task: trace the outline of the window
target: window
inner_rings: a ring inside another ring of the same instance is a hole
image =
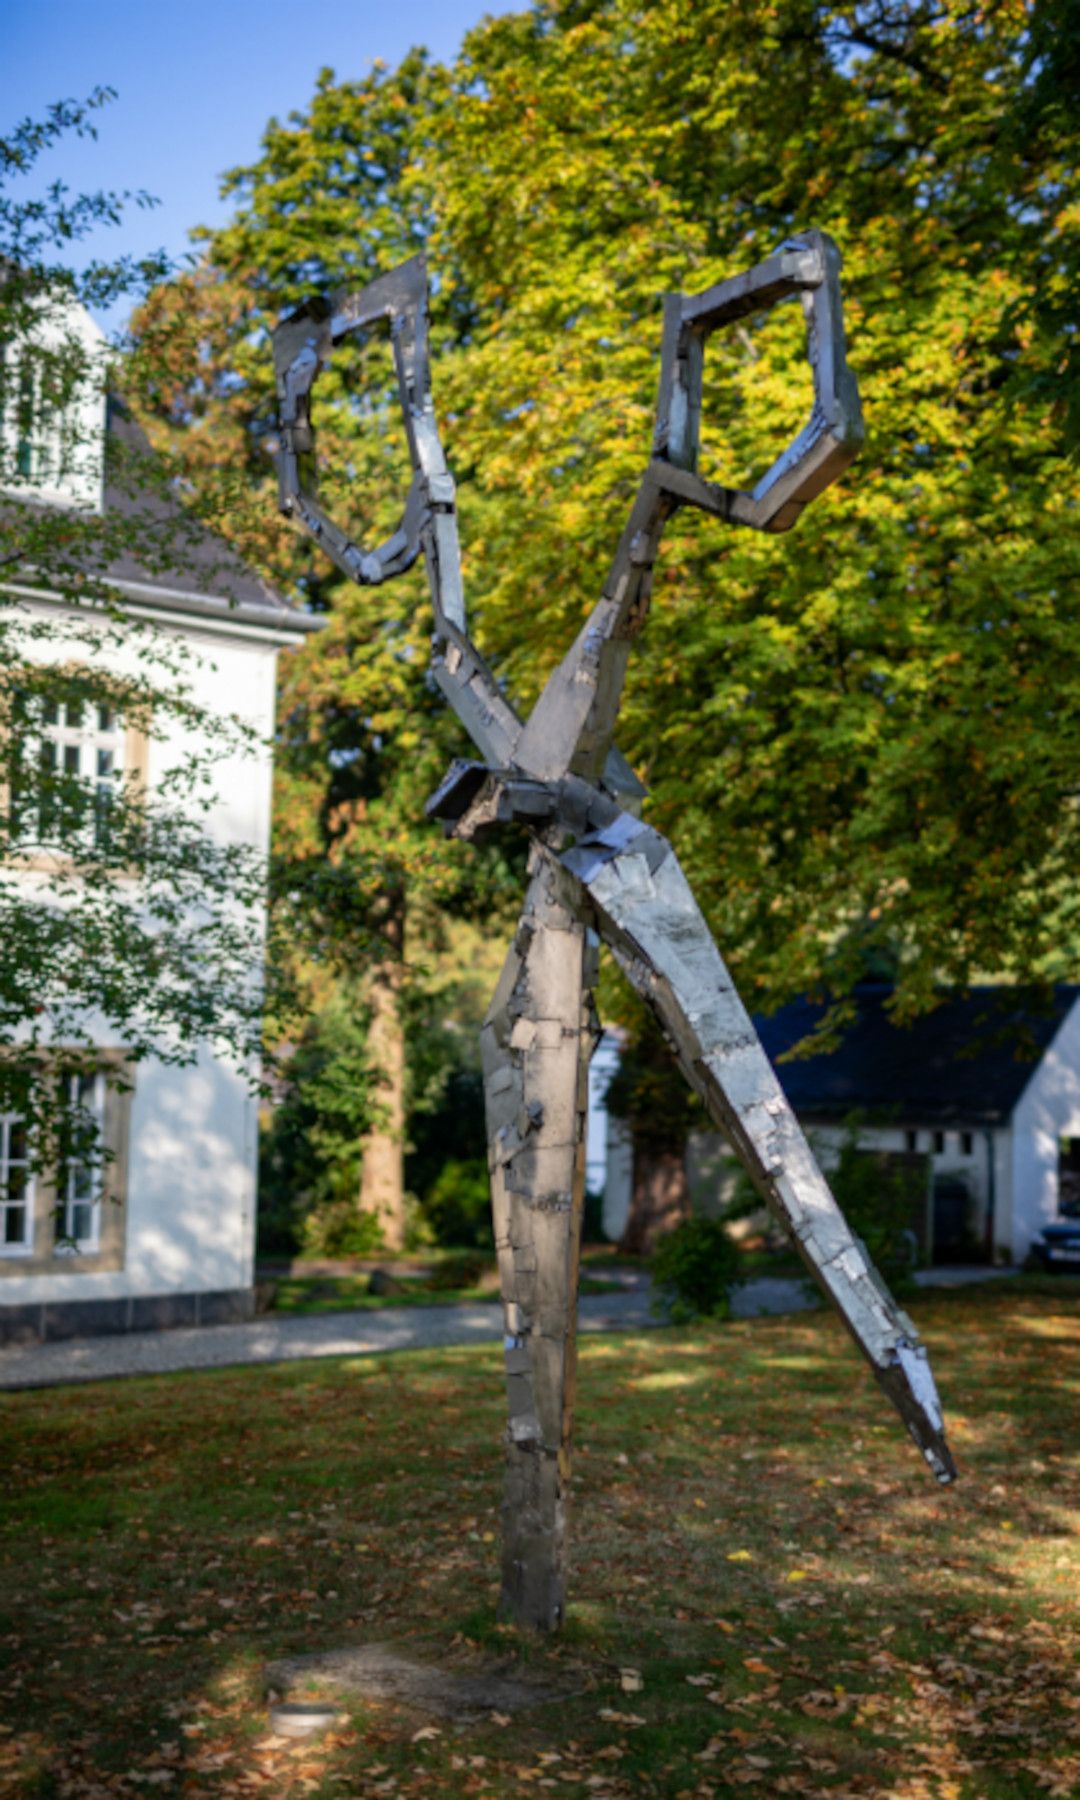
[[[123,762],[123,733],[119,717],[113,706],[77,701],[43,703],[40,732],[41,796],[41,841],[68,842],[74,834],[100,845],[108,829],[109,812],[116,793]]]
[[[945,1132],[940,1130],[933,1133],[933,1151],[935,1155],[939,1155],[945,1152]]]
[[[32,369],[25,363],[19,371],[16,411],[16,468],[18,475],[28,480],[33,479],[35,458],[33,436],[35,417],[34,382]],[[37,459],[39,463],[43,460],[39,454]]]
[[[101,1155],[105,1118],[105,1078],[102,1071],[65,1076],[71,1139],[58,1184],[55,1230],[58,1252],[92,1252],[98,1248],[100,1234],[103,1166]]]
[[[907,1129],[905,1133],[905,1145],[907,1153],[914,1153],[918,1151],[918,1131],[915,1129]]]
[[[1071,1219],[1080,1219],[1080,1138],[1064,1136],[1059,1141],[1058,1172],[1058,1212],[1060,1217]]]
[[[33,1248],[34,1200],[35,1184],[29,1165],[27,1135],[23,1121],[18,1114],[0,1114],[0,1256],[13,1257],[29,1255]]]
[[[961,1153],[966,1157],[970,1157],[973,1153],[973,1133],[966,1131],[960,1134]]]
[[[71,474],[73,447],[72,416],[61,391],[66,382],[60,359],[40,351],[6,360],[0,376],[0,403],[6,400],[7,422],[5,463],[9,459],[18,485],[55,489]],[[0,415],[0,429],[5,423]]]
[[[12,840],[16,846],[77,849],[104,848],[123,770],[125,727],[114,705],[84,699],[52,700],[24,694],[19,705],[13,749],[10,796]]]
[[[35,1175],[31,1162],[29,1135],[23,1115],[16,1109],[0,1115],[0,1278],[62,1270],[66,1275],[122,1269],[125,1261],[127,1152],[133,1070],[121,1050],[103,1048],[93,1053],[98,1067],[76,1067],[84,1052],[73,1052],[67,1068],[58,1073],[61,1116],[47,1128],[58,1132],[56,1166]],[[40,1064],[36,1075],[25,1078],[46,1078]]]

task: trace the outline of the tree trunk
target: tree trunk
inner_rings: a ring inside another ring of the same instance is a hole
[[[623,1252],[649,1256],[660,1237],[690,1216],[690,1201],[684,1146],[660,1148],[637,1141],[634,1146],[633,1181],[630,1209],[619,1247]]]
[[[399,1003],[404,971],[399,957],[379,963],[371,972],[368,996],[371,1013],[368,1046],[374,1086],[375,1120],[363,1142],[359,1200],[360,1209],[378,1216],[387,1249],[398,1250],[404,1247],[405,1044]]]

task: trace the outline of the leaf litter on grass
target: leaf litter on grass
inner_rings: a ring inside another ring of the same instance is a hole
[[[931,1487],[830,1321],[811,1316],[584,1342],[581,1355],[570,1616],[560,1641],[528,1642],[495,1622],[502,1396],[497,1360],[486,1348],[165,1378],[11,1396],[0,1415],[4,1464],[1,1793],[12,1796],[228,1793],[492,1796],[544,1790],[586,1797],[825,1793],[908,1800],[1059,1800],[1080,1791],[1080,1643],[1074,1606],[1080,1466],[1063,1427],[1063,1399],[1080,1377],[1078,1307],[1062,1298],[999,1294],[920,1303],[954,1424],[963,1480],[946,1494]],[[390,1636],[466,1668],[497,1657],[569,1680],[577,1695],[554,1707],[457,1730],[387,1704],[354,1710],[346,1726],[299,1746],[269,1734],[261,1671],[273,1657]]]

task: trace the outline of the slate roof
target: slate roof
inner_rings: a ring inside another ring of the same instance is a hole
[[[104,568],[94,565],[94,574],[117,586],[132,606],[235,621],[241,625],[302,636],[321,627],[326,619],[292,606],[244,564],[232,548],[206,528],[167,493],[144,488],[136,492],[122,482],[107,457],[103,500],[105,512],[139,521],[146,529],[147,554],[145,562],[128,550]],[[147,438],[119,401],[110,396],[107,409],[107,432],[120,451],[120,467],[127,451],[133,460],[153,454]],[[162,553],[156,564],[150,550],[155,526],[160,521]]]
[[[112,477],[107,476],[104,494],[104,510],[124,516],[182,524],[182,534],[177,541],[177,567],[163,570],[144,567],[134,555],[126,552],[103,572],[107,579],[121,584],[156,588],[168,595],[171,604],[181,592],[196,603],[180,610],[211,612],[300,634],[319,627],[323,621],[288,604],[270,586],[244,565],[230,546],[197,523],[186,519],[181,507],[164,496],[143,492],[135,496]],[[139,455],[150,454],[149,440],[120,403],[110,396],[107,414],[107,432],[118,445]]]
[[[857,990],[858,1016],[836,1052],[780,1063],[780,1057],[814,1029],[825,1013],[825,1005],[801,1000],[753,1021],[796,1113],[810,1118],[835,1119],[857,1110],[904,1127],[926,1123],[989,1124],[1006,1122],[1080,992],[1078,985],[1058,985],[1042,1006],[1016,988],[980,987],[950,998],[906,1028],[893,1024],[884,1010],[891,986],[867,983]]]

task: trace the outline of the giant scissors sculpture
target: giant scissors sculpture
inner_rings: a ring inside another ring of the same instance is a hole
[[[502,1615],[541,1630],[559,1626],[565,1606],[568,1473],[574,1398],[577,1275],[583,1198],[587,1067],[599,1033],[592,997],[600,939],[659,1019],[681,1066],[852,1335],[939,1482],[955,1477],[928,1358],[913,1325],[886,1290],[830,1193],[718,952],[670,844],[637,816],[644,790],[612,743],[627,659],[648,610],[653,567],[665,523],[679,507],[694,506],[738,526],[781,532],[855,457],[863,436],[857,386],[845,360],[837,249],[827,235],[807,230],[753,269],[695,295],[669,294],[665,304],[655,442],[600,598],[570,651],[552,675],[526,721],[517,715],[467,634],[452,479],[443,454],[430,392],[425,261],[419,256],[356,293],[310,303],[281,323],[274,336],[281,428],[280,507],[307,528],[347,576],[366,585],[393,577],[424,552],[434,608],[433,675],[479,751],[480,760],[454,763],[426,809],[457,838],[515,819],[531,832],[530,875],[521,920],[483,1027],[482,1044],[495,1234],[504,1307],[509,1419],[503,1529]],[[314,380],[340,339],[388,320],[413,477],[400,528],[373,551],[356,545],[318,505],[310,401]],[[815,397],[810,421],[751,493],[716,486],[696,473],[704,349],[712,331],[796,296],[805,314]]]

